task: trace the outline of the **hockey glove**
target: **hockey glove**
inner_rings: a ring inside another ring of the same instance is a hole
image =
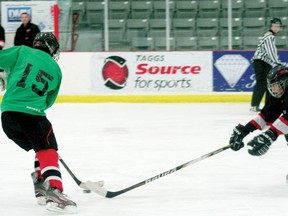
[[[282,62],[281,64],[286,67],[288,67],[288,63],[286,62]]]
[[[238,124],[233,130],[233,132],[230,138],[230,142],[231,148],[232,150],[237,151],[241,149],[244,145],[243,141],[244,137],[248,135],[249,132],[246,131],[244,126],[240,124]]]
[[[272,68],[278,67],[276,66],[281,66],[281,65],[285,67],[288,67],[288,62],[283,62],[279,63],[273,63],[269,64],[273,67]]]
[[[248,150],[249,154],[253,155],[254,156],[260,156],[265,154],[269,149],[269,148],[273,142],[277,139],[278,135],[273,131],[269,129],[263,133],[253,138],[247,145],[252,146],[252,147],[253,148]]]
[[[7,80],[8,74],[9,76],[8,72],[1,70],[0,71],[0,89],[1,91],[5,91],[6,90]]]

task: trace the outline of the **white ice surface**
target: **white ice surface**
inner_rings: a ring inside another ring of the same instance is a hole
[[[249,111],[249,104],[192,104],[133,104],[104,103],[100,104],[56,104],[46,113],[53,125],[60,149],[59,153],[71,169],[81,181],[94,180],[104,180],[106,189],[116,191],[130,186],[210,152],[227,145],[232,129],[239,123],[244,124],[254,116]],[[288,215],[288,186],[285,179],[288,172],[288,149],[284,137],[279,137],[267,154],[261,157],[254,157],[249,155],[246,147],[237,152],[229,149],[136,189],[111,199],[102,197],[94,193],[84,194],[61,165],[65,192],[78,204],[80,216],[206,216],[281,216]],[[1,145],[0,158],[0,216],[27,216],[54,215],[46,211],[44,207],[38,206],[34,197],[30,174],[33,169],[34,152],[25,152],[8,139],[1,129],[0,134]],[[260,132],[255,132],[244,139],[246,142]]]

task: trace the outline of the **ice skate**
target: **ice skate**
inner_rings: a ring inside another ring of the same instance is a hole
[[[40,205],[46,205],[46,190],[45,186],[44,181],[43,179],[39,179],[38,176],[37,172],[33,172],[32,174],[31,172],[32,181],[33,179],[34,189],[35,196],[37,199],[37,203]]]
[[[50,211],[58,213],[71,214],[76,214],[77,212],[77,205],[66,195],[62,193],[59,189],[55,188],[50,188],[47,190],[46,197],[46,201],[47,203],[46,208],[49,212]]]

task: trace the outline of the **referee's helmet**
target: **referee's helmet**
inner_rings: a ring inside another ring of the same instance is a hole
[[[270,26],[274,25],[272,24],[277,24],[281,26],[282,26],[282,22],[281,19],[275,17],[271,19],[270,22]]]

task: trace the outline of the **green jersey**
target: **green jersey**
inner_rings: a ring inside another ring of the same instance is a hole
[[[45,110],[52,106],[56,99],[59,91],[62,77],[61,69],[58,64],[50,55],[43,51],[25,46],[14,46],[0,51],[0,68],[10,73],[8,77],[6,91],[3,97],[1,108],[1,112],[9,111],[13,111],[26,113],[36,115],[45,116]]]

